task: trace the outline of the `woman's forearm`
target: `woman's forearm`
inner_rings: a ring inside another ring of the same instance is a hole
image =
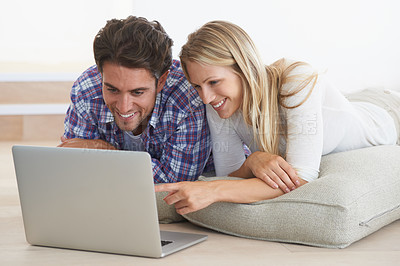
[[[274,189],[269,186],[264,182],[257,178],[247,178],[249,179],[233,180],[224,180],[210,181],[212,186],[214,189],[214,202],[222,202],[245,203],[250,203],[274,198],[284,194],[284,192],[280,189]]]
[[[189,181],[184,182],[160,184],[155,186],[155,192],[170,192],[163,200],[169,205],[174,204],[178,213],[182,215],[202,209],[216,202],[249,203],[270,199],[283,195],[283,191],[279,188],[275,189],[271,187],[261,180],[257,178],[248,178],[250,179],[228,180],[202,181],[191,182]],[[300,184],[304,184],[307,182],[302,180]]]

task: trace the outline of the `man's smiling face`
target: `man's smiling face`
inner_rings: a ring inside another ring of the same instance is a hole
[[[102,75],[103,81],[103,97],[106,104],[112,113],[118,127],[122,130],[127,131],[131,131],[136,135],[141,134],[146,127],[154,108],[157,94],[162,88],[164,82],[158,82],[158,86],[154,76],[147,70],[143,68],[128,68],[109,62],[105,62],[103,66],[103,71]]]

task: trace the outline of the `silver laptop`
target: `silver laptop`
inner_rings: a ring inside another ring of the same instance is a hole
[[[121,151],[25,146],[14,146],[12,150],[27,242],[34,245],[103,252],[150,257],[162,257],[205,240],[207,235],[192,234],[166,231],[160,231],[159,227],[150,155],[145,152]]]

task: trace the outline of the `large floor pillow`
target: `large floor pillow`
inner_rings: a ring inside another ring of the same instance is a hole
[[[343,248],[360,239],[376,231],[382,227],[400,218],[400,146],[378,146],[328,155],[322,158],[320,170],[320,178],[278,198],[250,204],[238,204],[222,202],[215,203],[206,208],[184,216],[188,220],[195,224],[221,232],[241,237],[264,240],[303,244],[322,247],[335,248]],[[217,177],[213,178],[202,178],[206,180],[225,179]]]
[[[165,224],[178,222],[187,221],[183,217],[176,212],[174,205],[167,205],[163,199],[168,195],[168,192],[157,192],[156,195],[156,201],[158,213],[158,219],[160,223]]]

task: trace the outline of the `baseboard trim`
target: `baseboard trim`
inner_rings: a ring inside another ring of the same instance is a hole
[[[79,77],[80,73],[64,72],[42,72],[38,73],[30,72],[23,72],[19,73],[15,72],[10,72],[12,73],[0,73],[0,82],[28,82],[32,81],[36,82],[61,81],[59,82],[66,81],[74,81]]]
[[[14,115],[54,115],[65,114],[70,104],[0,104],[0,116],[5,116],[5,115],[9,116]]]

